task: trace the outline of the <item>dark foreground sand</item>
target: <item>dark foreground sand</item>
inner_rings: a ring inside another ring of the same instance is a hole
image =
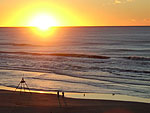
[[[23,93],[8,91],[0,90],[0,113],[150,113],[150,104],[146,103],[126,102],[117,101],[101,100],[93,100],[77,99],[65,98],[59,97],[59,100],[56,95],[51,94],[47,94],[33,93],[32,94],[28,93]]]

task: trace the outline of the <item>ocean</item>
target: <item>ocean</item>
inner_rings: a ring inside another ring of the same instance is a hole
[[[45,37],[47,38],[37,35],[39,34],[34,35],[34,32],[32,32],[31,28],[5,28],[1,27],[0,30],[0,86],[3,86],[12,88],[16,88],[22,77],[24,77],[30,89],[35,90],[50,91],[54,91],[58,90],[68,92],[91,93],[125,95],[143,98],[150,99],[150,27],[64,27],[56,28],[55,33],[49,33],[52,34]]]

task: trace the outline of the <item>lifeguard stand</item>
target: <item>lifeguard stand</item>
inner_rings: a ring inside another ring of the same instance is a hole
[[[22,76],[22,78],[20,82],[15,90],[16,91],[18,89],[20,89],[20,93],[21,93],[23,89],[24,93],[27,88],[30,93],[30,90],[26,82]]]

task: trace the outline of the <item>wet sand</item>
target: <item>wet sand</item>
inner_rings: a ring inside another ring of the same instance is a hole
[[[28,92],[23,93],[3,90],[0,90],[0,113],[150,113],[150,103],[129,102],[120,101],[104,100],[84,99],[80,99],[64,98],[61,96],[58,97],[57,95],[53,94],[32,93],[26,93]]]

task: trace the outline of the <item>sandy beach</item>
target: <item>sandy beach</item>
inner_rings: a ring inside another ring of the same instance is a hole
[[[0,90],[0,113],[150,113],[150,104],[148,103],[128,102],[119,101],[103,100],[82,99],[63,98],[62,96],[57,97],[57,95],[53,94],[32,93],[25,92],[25,93],[16,92],[12,91]]]

